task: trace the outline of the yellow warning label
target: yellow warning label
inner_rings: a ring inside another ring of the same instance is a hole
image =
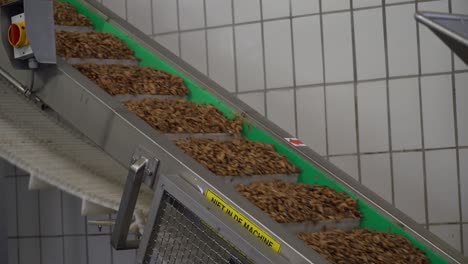
[[[206,190],[205,196],[214,204],[221,209],[228,215],[231,217],[246,229],[253,235],[262,241],[266,245],[276,252],[279,253],[281,246],[280,244],[264,231],[257,226],[248,219],[225,202],[210,190]]]

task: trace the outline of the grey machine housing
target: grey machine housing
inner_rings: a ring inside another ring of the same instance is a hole
[[[0,31],[3,36],[8,36],[8,33],[11,17],[23,13],[25,14],[26,28],[26,33],[31,47],[33,51],[33,57],[36,62],[44,64],[56,64],[56,58],[55,31],[53,7],[53,0],[19,0],[3,5],[0,9]],[[6,55],[14,68],[21,69],[30,69],[29,60],[19,60],[14,58],[13,53],[13,47],[8,43],[8,39],[5,37],[1,37],[3,46],[7,49]]]

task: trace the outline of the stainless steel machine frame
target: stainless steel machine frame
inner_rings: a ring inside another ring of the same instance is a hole
[[[416,20],[425,25],[459,56],[468,65],[468,15],[463,15],[449,14],[433,12],[417,12],[415,15]]]
[[[142,148],[138,148],[135,152],[131,160],[129,167],[129,172],[126,181],[124,190],[119,207],[115,224],[113,231],[111,242],[114,248],[118,250],[125,249],[133,249],[138,248],[140,241],[138,240],[127,240],[128,235],[133,216],[142,183],[145,183],[152,188],[154,184],[159,166],[159,160],[151,156],[151,154],[147,152]]]
[[[194,160],[186,155],[171,142],[168,137],[155,130],[128,110],[122,107],[120,103],[64,61],[59,60],[56,66],[41,67],[37,73],[40,90],[35,95],[48,105],[120,163],[127,167],[133,151],[142,145],[160,161],[159,175],[176,175],[181,178],[172,180],[178,184],[170,188],[179,188],[179,184],[193,187],[184,189],[179,193],[190,193],[199,190],[213,190],[238,211],[251,219],[260,227],[281,243],[282,247],[278,257],[292,263],[327,263],[324,259],[292,234],[287,232],[266,214],[237,193],[234,189]],[[284,143],[297,154],[328,174],[335,180],[353,192],[361,200],[372,205],[380,212],[421,241],[435,252],[443,256],[452,263],[463,263],[464,257],[448,246],[438,238],[375,194],[307,147],[296,147],[289,145],[285,138],[292,138],[289,134],[260,115],[254,110],[163,47],[96,1],[89,0],[87,5],[141,44],[234,109],[246,114],[246,121],[265,130],[278,140]],[[240,228],[217,222],[215,218],[224,219],[219,210],[208,210],[214,216],[207,220],[216,225],[224,225],[220,232],[227,237],[235,235],[247,243],[236,246],[260,257],[271,259],[271,252],[266,252],[250,251],[258,243],[252,236]],[[7,77],[16,81],[18,89],[24,89],[23,85],[29,82],[26,74],[13,70],[8,60],[0,60],[0,67],[8,71]],[[202,199],[195,200],[186,200],[190,203],[197,203],[201,211]],[[0,55],[5,52],[5,47],[0,47]]]

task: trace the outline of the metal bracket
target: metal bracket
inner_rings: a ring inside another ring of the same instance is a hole
[[[159,165],[159,160],[153,158],[149,158],[148,152],[141,148],[138,148],[135,152],[131,160],[128,174],[123,195],[120,204],[112,236],[111,242],[113,247],[118,250],[129,249],[136,249],[139,245],[140,240],[129,240],[127,239],[139,193],[141,185],[144,182],[151,187],[154,183]]]
[[[143,179],[143,182],[152,189],[154,185],[159,167],[159,160],[153,157],[151,156],[153,156],[150,152],[145,149],[141,147],[140,147],[135,150],[135,151],[132,158],[132,163],[143,157],[147,158],[149,162],[147,162]]]

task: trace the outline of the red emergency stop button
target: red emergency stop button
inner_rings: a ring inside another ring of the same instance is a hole
[[[13,47],[18,48],[29,45],[29,43],[28,39],[26,35],[25,24],[25,22],[18,22],[20,23],[15,23],[10,25],[9,27],[8,34],[8,38],[9,42]]]

